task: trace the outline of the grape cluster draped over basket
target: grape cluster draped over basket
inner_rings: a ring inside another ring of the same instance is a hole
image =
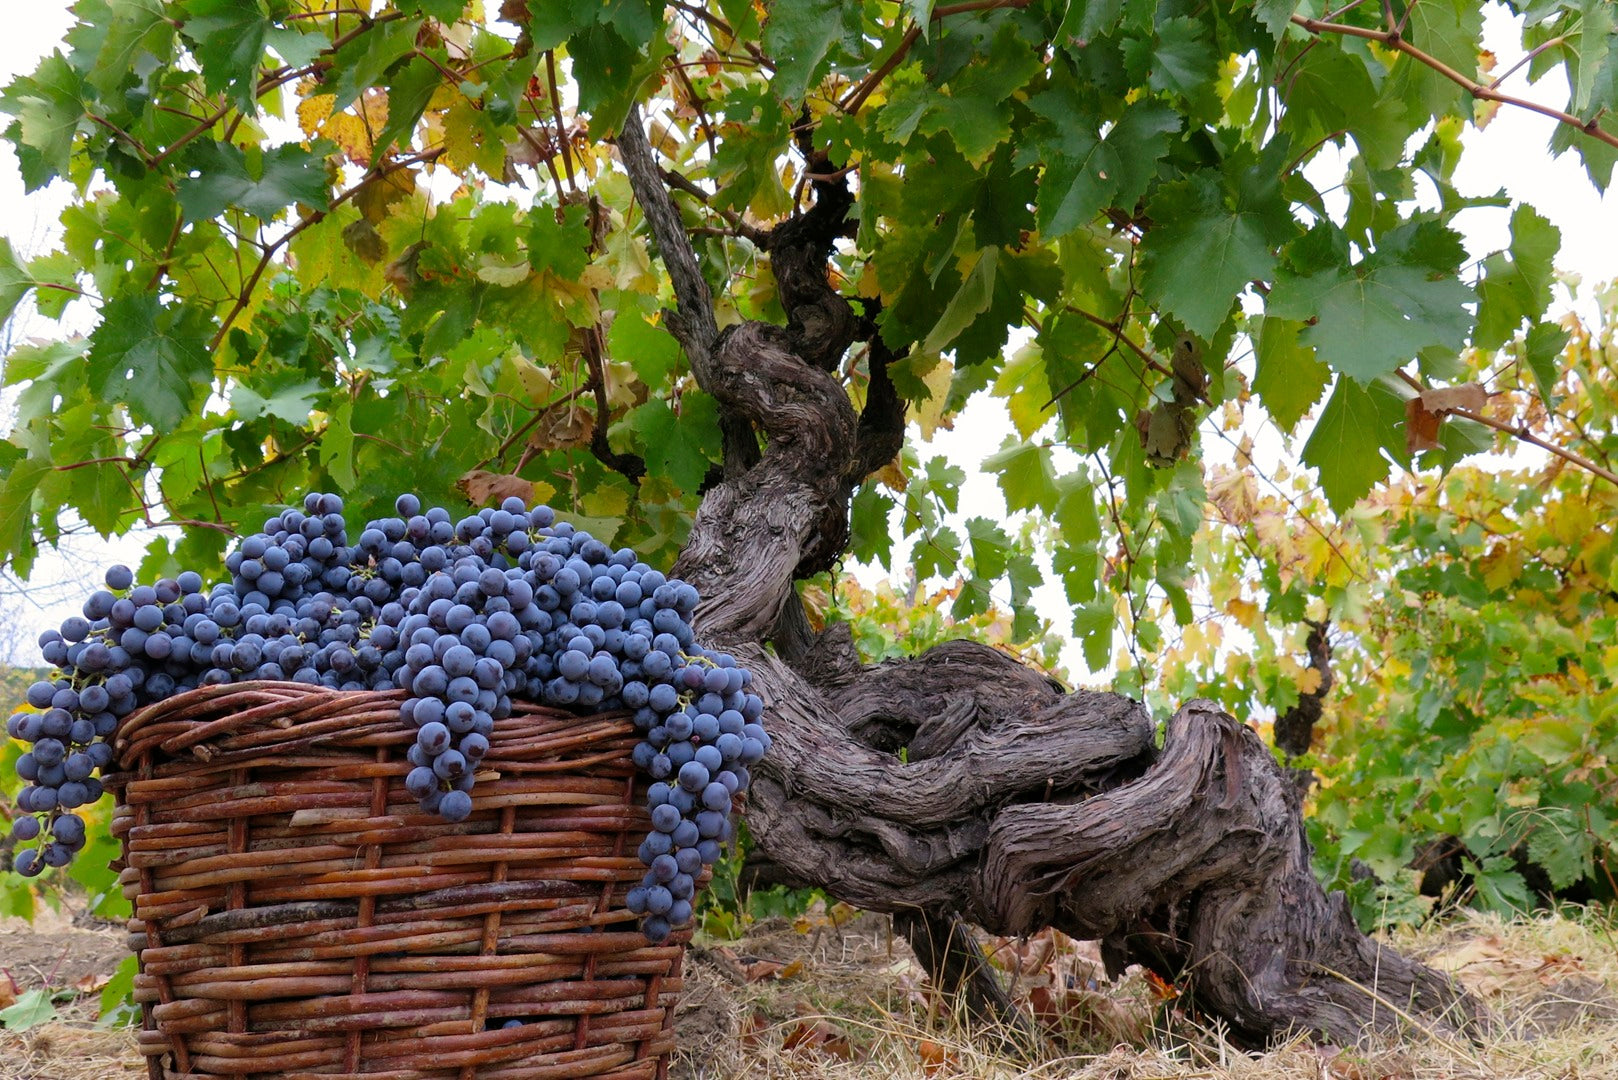
[[[350,546],[340,497],[316,492],[248,537],[224,561],[232,580],[208,587],[196,571],[138,586],[129,568],[115,565],[78,615],[40,637],[41,654],[56,676],[29,687],[28,710],[10,716],[7,734],[33,745],[16,763],[23,781],[11,834],[20,845],[12,864],[24,876],[66,865],[85,844],[85,822],[73,811],[102,797],[98,773],[113,762],[112,740],[122,716],[195,687],[258,680],[288,680],[342,690],[406,690],[400,718],[416,730],[405,785],[424,811],[458,822],[471,814],[475,774],[497,719],[509,714],[512,697],[583,712],[630,710],[642,735],[633,761],[654,780],[647,797],[653,826],[638,852],[648,872],[626,901],[654,943],[691,920],[696,877],[731,836],[731,803],[770,744],[749,671],[697,642],[690,621],[700,599],[695,589],[557,519],[553,510],[514,498],[461,520],[408,494],[398,497],[395,516],[371,521]]]

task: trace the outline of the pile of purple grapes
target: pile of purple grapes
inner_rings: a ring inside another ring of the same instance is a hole
[[[369,522],[350,546],[340,497],[316,493],[249,536],[224,560],[231,580],[208,587],[196,571],[138,586],[129,568],[115,565],[78,615],[40,637],[41,654],[56,676],[29,687],[28,710],[10,716],[7,734],[33,745],[20,759],[13,869],[27,877],[68,863],[85,844],[85,821],[73,811],[102,797],[99,773],[113,762],[112,738],[122,716],[196,687],[262,680],[287,680],[340,690],[407,690],[400,719],[416,732],[404,785],[424,810],[456,823],[472,814],[475,777],[497,720],[509,715],[512,698],[588,713],[629,710],[644,739],[634,748],[634,763],[653,778],[648,799],[653,829],[638,850],[648,872],[627,901],[653,943],[691,921],[696,877],[731,837],[730,805],[769,745],[749,673],[730,656],[698,645],[691,624],[698,591],[556,519],[553,510],[514,499],[460,520],[407,494],[396,500],[396,516]]]

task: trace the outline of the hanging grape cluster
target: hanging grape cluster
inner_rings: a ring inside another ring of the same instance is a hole
[[[414,731],[405,786],[423,810],[455,823],[471,815],[476,769],[514,698],[583,712],[630,711],[642,736],[633,762],[653,779],[648,799],[653,828],[638,850],[647,874],[626,900],[653,943],[690,922],[696,879],[731,837],[730,806],[770,744],[749,672],[728,655],[703,648],[690,624],[699,599],[695,589],[557,519],[552,509],[514,499],[459,520],[406,494],[395,503],[396,515],[367,523],[351,547],[340,497],[315,492],[247,538],[224,560],[231,579],[208,588],[199,572],[138,586],[129,568],[115,565],[78,615],[40,637],[41,654],[56,676],[28,689],[29,710],[11,716],[6,732],[32,745],[16,764],[23,787],[11,835],[18,844],[12,867],[28,877],[68,863],[85,844],[85,821],[73,810],[98,800],[120,718],[195,687],[284,679],[339,690],[406,690],[400,719]]]

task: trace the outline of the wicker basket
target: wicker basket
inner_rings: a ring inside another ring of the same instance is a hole
[[[655,948],[640,934],[623,898],[644,872],[634,852],[649,823],[630,753],[637,736],[618,714],[583,718],[524,704],[497,726],[477,780],[473,816],[455,825],[422,813],[402,786],[412,734],[398,719],[399,693],[341,693],[299,684],[262,682],[197,689],[127,717],[117,736],[119,773],[106,779],[119,801],[114,830],[123,840],[122,888],[132,901],[131,944],[141,962],[134,990],[145,1017],[139,1040],[153,1080],[386,1076],[427,1080],[662,1077],[673,1041],[670,1027],[687,933]]]

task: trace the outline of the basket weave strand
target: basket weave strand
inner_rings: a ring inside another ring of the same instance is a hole
[[[522,703],[497,724],[476,779],[472,817],[456,824],[422,813],[403,786],[413,734],[398,719],[403,693],[340,692],[293,683],[261,682],[196,689],[126,717],[115,740],[119,771],[105,780],[119,801],[113,831],[123,840],[122,885],[133,906],[129,939],[141,962],[134,993],[144,1012],[140,1043],[152,1080],[389,1077],[405,1080],[645,1080],[664,1076],[686,933],[649,945],[623,901],[644,872],[633,851],[650,825],[629,753],[638,737],[623,715],[580,717]]]

